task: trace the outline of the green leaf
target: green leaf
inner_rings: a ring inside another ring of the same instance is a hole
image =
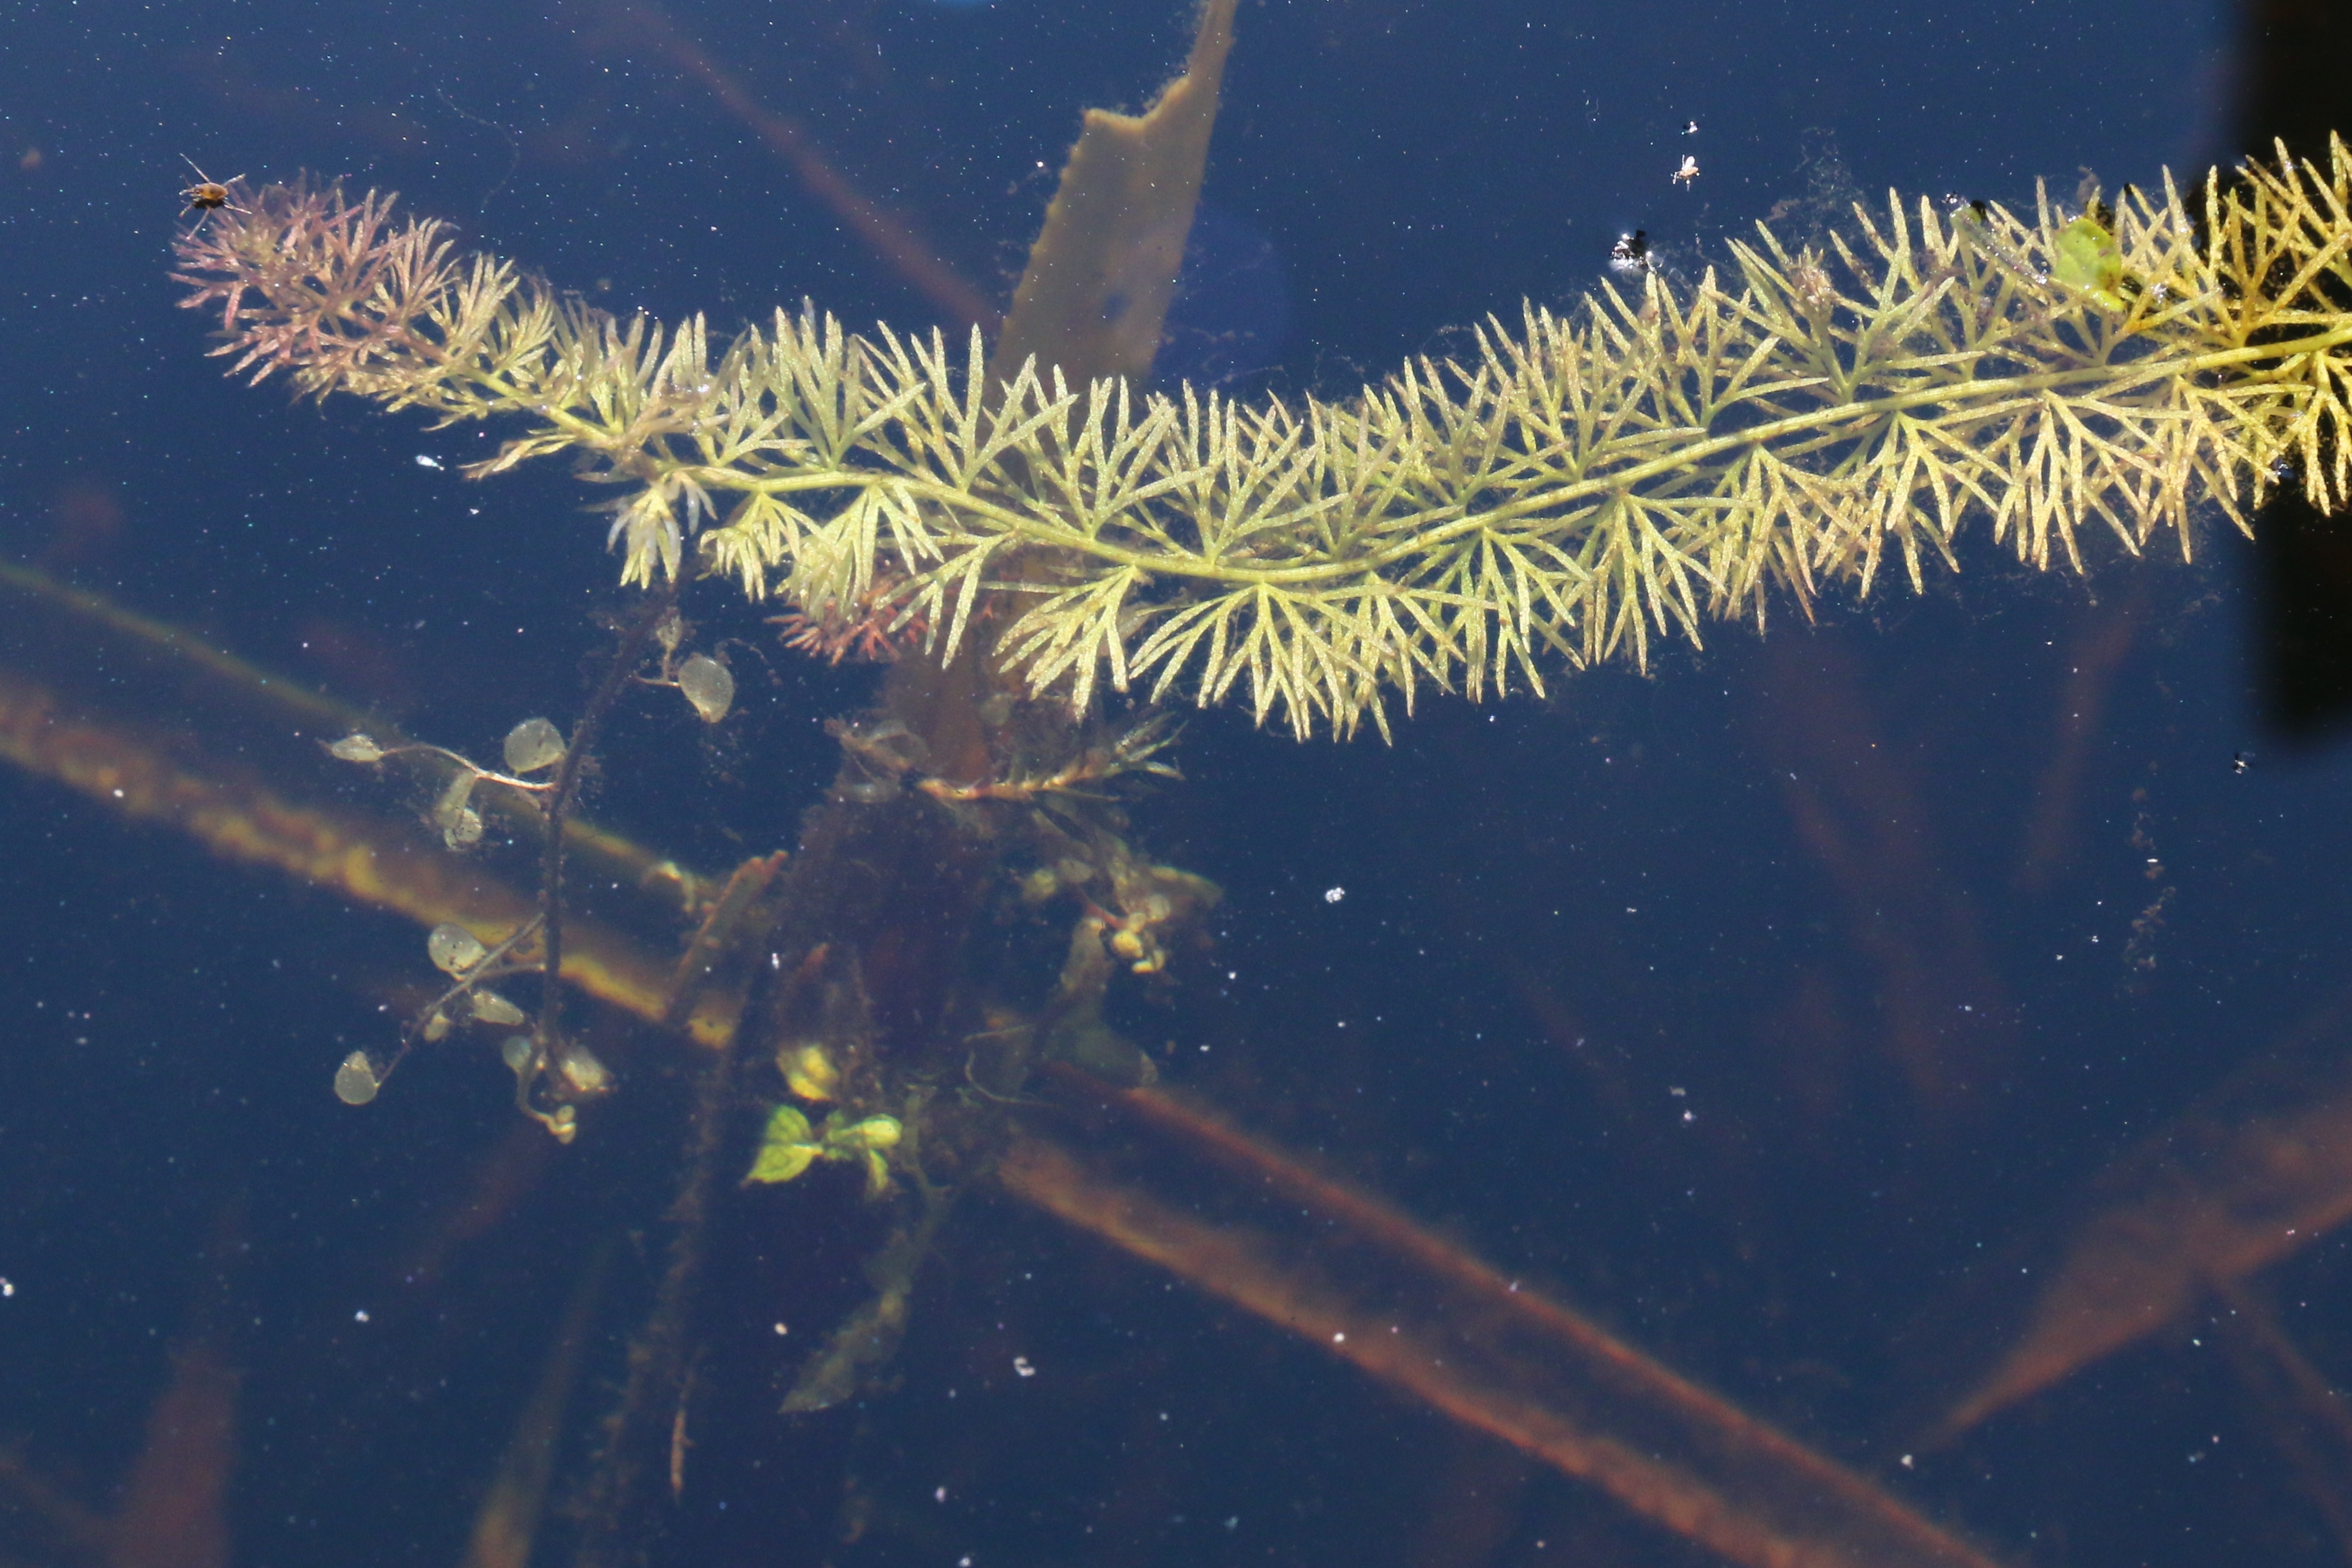
[[[2121,251],[2115,234],[2088,215],[2076,217],[2058,231],[2053,244],[2052,276],[2057,282],[2084,293],[2105,308],[2120,313],[2127,308],[2118,290],[2124,277]]]
[[[804,1114],[788,1103],[775,1107],[763,1132],[761,1144],[750,1172],[744,1178],[745,1185],[788,1183],[805,1172],[823,1151],[812,1139],[810,1125]]]

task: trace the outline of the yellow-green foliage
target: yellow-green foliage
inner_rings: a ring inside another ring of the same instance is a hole
[[[1914,585],[1974,515],[2024,563],[2081,567],[2082,536],[2105,530],[2128,552],[2169,531],[2186,554],[2200,501],[2239,524],[2284,475],[2332,510],[2352,493],[2345,400],[2352,365],[2352,156],[2336,141],[2328,169],[2286,163],[2209,179],[2195,204],[2126,190],[2111,212],[1889,205],[1818,255],[1769,234],[1732,248],[1738,277],[1680,287],[1646,275],[1565,315],[1529,309],[1515,329],[1490,319],[1459,360],[1418,359],[1353,400],[1290,404],[1067,384],[1048,366],[984,388],[981,343],[846,332],[809,308],[740,336],[712,361],[699,317],[673,330],[595,311],[498,261],[460,256],[434,222],[392,219],[389,200],[297,185],[242,193],[181,246],[192,305],[218,307],[236,367],[461,419],[511,416],[526,427],[476,475],[570,450],[588,480],[620,487],[611,509],[630,583],[698,565],[825,619],[881,589],[950,652],[988,595],[1003,595],[996,655],[1083,707],[1099,683],[1214,704],[1244,686],[1256,716],[1345,731],[1425,684],[1479,695],[1622,653],[1644,661],[1652,635],[1811,599],[1837,579],[1867,591],[1892,555]]]

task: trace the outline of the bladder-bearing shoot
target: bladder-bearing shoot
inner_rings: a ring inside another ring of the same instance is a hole
[[[442,225],[315,184],[243,191],[179,246],[189,305],[218,308],[235,368],[460,420],[502,418],[520,429],[476,476],[561,451],[604,486],[625,582],[700,570],[786,599],[811,619],[872,614],[876,591],[945,657],[991,601],[993,657],[1083,708],[1100,685],[1210,704],[1240,697],[1259,717],[1345,733],[1428,685],[1477,695],[1619,654],[1646,661],[1653,637],[1812,598],[1841,579],[1864,592],[1894,561],[1915,586],[1974,517],[2027,565],[2081,567],[2086,534],[2135,552],[2166,533],[2187,553],[2200,504],[2243,526],[2266,493],[2293,476],[2324,509],[2352,496],[2345,413],[2352,361],[2352,158],[2337,141],[2326,169],[2284,159],[2156,197],[2130,189],[2082,213],[1891,202],[1819,249],[1791,249],[1764,228],[1692,287],[1658,277],[1474,329],[1458,358],[1418,358],[1351,399],[1290,403],[1070,383],[1047,365],[984,385],[982,348],[879,329],[862,338],[806,306],[712,352],[700,317],[673,328],[594,310],[502,261],[460,254]]]

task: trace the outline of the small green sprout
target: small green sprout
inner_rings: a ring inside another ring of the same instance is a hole
[[[804,1114],[791,1104],[779,1104],[771,1113],[753,1163],[743,1185],[787,1183],[797,1178],[819,1160],[860,1164],[866,1172],[867,1197],[877,1198],[887,1190],[889,1180],[888,1153],[900,1143],[903,1130],[898,1119],[884,1114],[851,1121],[837,1112],[814,1131]]]
[[[2105,309],[2120,314],[2128,308],[2121,291],[2126,284],[2121,248],[2114,232],[2088,214],[2074,218],[2056,232],[2053,247],[2052,276],[2058,283],[2077,290]]]

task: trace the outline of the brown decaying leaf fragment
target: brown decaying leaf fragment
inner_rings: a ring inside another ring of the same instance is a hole
[[[2280,1066],[2304,1053],[2292,1040],[2204,1105],[2173,1121],[2102,1171],[2084,1194],[2082,1217],[2032,1301],[2023,1327],[1985,1375],[1948,1409],[1935,1431],[1948,1439],[2147,1334],[2178,1322],[2205,1297],[2297,1251],[2352,1217],[2352,1061],[2338,1060],[2317,1068]],[[2352,1005],[2347,995],[2297,1030],[2301,1043],[2342,1035]]]
[[[1080,381],[1123,378],[1139,383],[1149,380],[1192,225],[1218,105],[1223,67],[1232,47],[1235,0],[1206,0],[1185,73],[1168,85],[1141,117],[1089,109],[1014,295],[1013,308],[988,364],[992,385],[1011,379],[1031,358]]]

